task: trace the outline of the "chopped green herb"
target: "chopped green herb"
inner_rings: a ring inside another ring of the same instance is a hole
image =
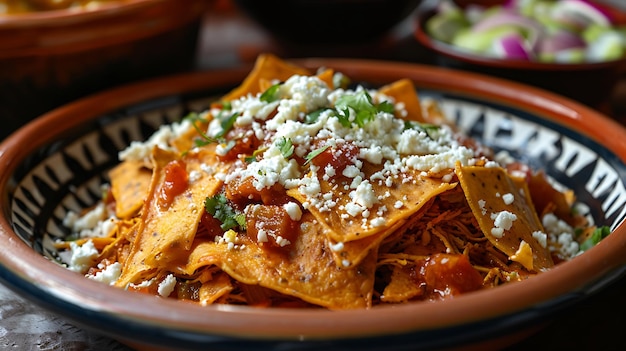
[[[234,209],[228,202],[228,200],[224,194],[221,193],[212,197],[207,197],[205,201],[205,208],[207,212],[222,223],[220,227],[225,231],[239,227],[244,231],[246,228],[245,214],[242,213]]]
[[[393,104],[387,101],[384,101],[376,105],[377,108],[379,112],[384,112],[389,113],[391,114],[395,112],[395,108]]]
[[[307,155],[306,154],[305,161],[304,165],[308,164],[311,160],[323,152],[331,146],[328,144],[324,146],[315,150],[314,150]]]
[[[316,110],[309,113],[305,116],[304,121],[307,124],[313,124],[317,122],[319,118],[320,115],[325,111],[330,110],[327,108],[322,108],[317,110]]]
[[[219,102],[221,103],[222,110],[232,110],[232,105],[230,101],[223,101]]]
[[[197,123],[198,122],[203,123],[207,123],[207,120],[199,115],[198,113],[192,112],[185,117],[185,119],[189,119],[191,123],[194,128],[198,133],[202,139],[193,140],[196,147],[201,147],[207,145],[211,143],[218,143],[219,141],[218,139],[208,136],[205,132],[201,130]]]
[[[591,236],[585,240],[585,241],[580,244],[580,249],[581,251],[585,251],[598,244],[599,242],[610,234],[610,228],[607,226],[603,226],[595,229]]]
[[[233,113],[228,116],[224,118],[220,118],[220,123],[222,130],[215,136],[218,138],[223,137],[227,132],[231,130],[237,118],[238,117],[239,117],[241,113],[236,112],[238,113]]]
[[[190,119],[191,123],[194,128],[198,133],[200,135],[200,139],[193,140],[196,147],[201,147],[213,143],[221,143],[225,142],[223,137],[233,126],[236,120],[240,113],[232,113],[224,117],[221,112],[216,118],[220,120],[220,124],[222,129],[215,137],[211,137],[201,130],[196,122],[205,123],[209,122],[204,118],[203,118],[198,114],[194,112],[187,115],[185,118]]]
[[[244,159],[246,163],[252,163],[257,161],[258,156],[264,152],[266,149],[267,151],[267,147],[261,147],[263,148],[256,149],[251,156],[248,156]]]
[[[439,131],[440,130],[440,126],[434,124],[422,123],[411,121],[405,121],[404,128],[405,130],[410,129],[416,129],[424,131],[428,136],[431,139],[436,139],[436,137],[435,133]]]
[[[292,155],[294,151],[294,146],[292,143],[291,139],[283,137],[282,137],[276,141],[276,145],[280,150],[284,158],[287,159],[292,156]]]
[[[260,97],[260,101],[269,103],[278,100],[279,96],[279,92],[280,84],[274,84],[264,92],[262,93]]]
[[[338,98],[335,104],[336,116],[344,127],[348,127],[354,123],[361,128],[370,121],[373,120],[378,112],[384,112],[391,113],[394,111],[392,103],[387,102],[383,102],[379,104],[374,104],[370,95],[366,90],[362,90],[352,95],[344,95]],[[353,121],[350,117],[350,108],[355,112]]]

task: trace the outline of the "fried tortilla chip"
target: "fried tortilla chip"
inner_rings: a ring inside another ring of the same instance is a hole
[[[548,248],[541,245],[537,239],[533,237],[533,233],[544,233],[543,228],[539,220],[530,197],[530,192],[525,182],[515,180],[503,169],[499,167],[464,167],[459,164],[455,170],[466,197],[483,233],[496,247],[509,256],[509,259],[517,261],[530,271],[538,271],[552,267],[554,264]],[[532,252],[532,261],[523,257],[525,253]],[[530,247],[519,249],[524,242]]]
[[[332,89],[334,86],[333,80],[334,76],[334,72],[335,73],[333,69],[325,69],[317,74],[317,77],[324,82]]]
[[[391,227],[416,212],[429,200],[437,195],[455,187],[457,183],[447,183],[438,178],[422,177],[417,171],[405,174],[406,180],[400,179],[395,180],[391,187],[381,182],[371,182],[373,192],[379,200],[369,211],[371,215],[365,221],[374,216],[382,209],[387,209],[383,211],[384,225],[374,226],[363,226],[363,216],[345,216],[345,211],[332,210],[328,211],[312,206],[308,210],[326,227],[325,231],[333,242],[343,243],[361,239],[386,231]],[[345,208],[351,200],[347,193],[342,187],[338,187],[330,181],[319,179],[321,189],[320,194],[332,194],[332,198],[337,200],[336,208]],[[379,166],[365,162],[361,170],[365,175],[364,179],[370,179],[372,175],[380,170]],[[303,203],[312,201],[297,188],[287,190],[288,195]],[[401,202],[402,206],[398,206]]]
[[[164,209],[160,203],[161,199],[161,185],[165,183],[166,167],[169,162],[177,159],[177,154],[157,148],[153,152],[154,167],[150,193],[147,199],[142,215],[142,224],[132,245],[130,256],[123,265],[121,277],[115,284],[123,287],[130,283],[135,283],[147,279],[145,275],[157,272],[173,260],[177,260],[177,255],[185,254],[191,248],[201,216],[204,212],[204,202],[207,196],[213,196],[223,183],[203,170],[203,164],[212,163],[217,164],[213,150],[202,149],[196,153],[188,153],[183,157],[188,173],[194,172],[198,175],[189,183],[187,189],[181,194],[175,197],[169,206]]]
[[[202,284],[198,292],[199,302],[204,305],[212,304],[217,300],[231,292],[234,288],[230,278],[227,274],[223,273],[213,274],[213,279],[203,283]]]
[[[379,92],[394,98],[397,101],[402,101],[407,112],[407,116],[401,116],[401,118],[422,123],[426,122],[423,116],[421,104],[413,82],[411,80],[404,78],[379,88]]]
[[[258,57],[252,70],[244,80],[241,85],[231,91],[221,98],[225,101],[233,100],[248,94],[256,94],[264,91],[263,87],[267,86],[267,81],[279,80],[280,81],[285,81],[293,75],[311,75],[310,71],[306,69],[287,62],[271,54],[263,54]]]
[[[197,240],[190,253],[186,264],[180,267],[181,271],[188,275],[192,275],[203,266],[216,265],[242,284],[259,285],[279,292],[286,295],[297,297],[305,301],[332,309],[365,308],[371,305],[377,254],[373,251],[354,269],[343,269],[337,266],[330,252],[325,236],[319,232],[323,229],[312,215],[306,213],[302,219],[297,238],[287,249],[262,247],[244,234],[238,234],[235,246],[213,241]]]
[[[128,160],[121,163],[111,170],[109,174],[111,185],[111,191],[115,200],[115,212],[117,217],[121,219],[127,219],[136,215],[143,205],[148,195],[152,175],[152,171],[144,166],[144,162],[139,160]]]
[[[337,265],[345,269],[349,269],[360,263],[360,262],[367,257],[372,250],[377,250],[380,244],[400,227],[404,224],[404,221],[399,221],[390,227],[373,235],[362,238],[362,239],[345,242],[338,242],[329,237],[329,241],[332,249],[331,251],[335,260]]]
[[[541,216],[549,212],[553,213],[558,217],[574,227],[582,225],[580,216],[577,216],[570,210],[575,201],[575,196],[572,190],[559,191],[550,184],[546,174],[543,172],[537,172],[530,177],[529,187],[535,207]]]

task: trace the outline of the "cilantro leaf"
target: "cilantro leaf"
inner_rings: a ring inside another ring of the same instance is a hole
[[[439,126],[434,124],[414,122],[415,121],[405,121],[404,126],[404,130],[411,129],[417,129],[425,132],[430,139],[435,140],[436,138],[436,132],[437,132],[442,128]]]
[[[222,129],[215,137],[219,138],[223,137],[226,133],[232,129],[236,120],[241,114],[242,113],[235,112],[237,113],[233,113],[228,116],[224,117],[221,116],[219,117],[220,121],[220,125]]]
[[[580,245],[580,250],[585,251],[589,249],[599,243],[599,242],[610,234],[610,228],[607,226],[603,226],[595,229],[591,235],[584,241]]]
[[[244,159],[246,163],[252,163],[257,161],[257,157],[261,154],[266,150],[267,150],[267,147],[263,147],[255,150],[251,156],[248,156]]]
[[[360,127],[362,127],[375,118],[378,112],[394,113],[394,105],[386,101],[378,104],[374,104],[370,95],[366,90],[362,90],[352,95],[344,95],[338,98],[335,104],[336,116],[342,125],[348,127],[353,123]],[[354,119],[350,120],[350,110],[354,110]]]
[[[221,105],[222,110],[232,110],[232,105],[230,101],[223,101],[222,100]]]
[[[308,164],[311,160],[323,152],[330,147],[330,144],[328,144],[320,148],[314,150],[307,154],[305,158],[306,161],[305,161],[304,165]]]
[[[193,112],[187,115],[185,118],[190,120],[192,125],[197,132],[200,136],[200,139],[193,140],[196,147],[201,147],[213,143],[220,143],[225,141],[223,137],[226,133],[232,129],[236,120],[241,114],[237,112],[225,116],[223,115],[224,109],[216,118],[220,121],[220,125],[222,130],[214,137],[208,136],[198,125],[198,123],[206,123],[209,121],[207,119],[200,116],[200,114]]]
[[[246,227],[245,214],[236,210],[229,204],[228,200],[224,194],[220,193],[212,197],[207,197],[205,200],[205,210],[215,218],[221,222],[220,228],[225,231],[235,228],[240,228],[245,231]]]
[[[282,137],[276,141],[276,145],[280,150],[284,158],[287,159],[292,156],[293,153],[295,148],[293,144],[292,143],[291,139],[283,137]]]
[[[266,103],[272,102],[278,100],[279,96],[278,91],[279,93],[280,84],[274,84],[264,92],[261,95],[259,99],[263,102],[268,102]]]
[[[202,131],[198,125],[198,123],[207,123],[208,121],[197,113],[196,112],[192,112],[185,117],[185,119],[189,119],[196,132],[200,135],[201,139],[194,140],[195,147],[199,147],[207,145],[211,143],[219,143],[218,139],[210,137],[203,131]]]
[[[322,108],[311,112],[306,115],[304,119],[304,123],[309,124],[313,124],[317,122],[319,118],[319,116],[325,111],[330,109],[327,108]]]
[[[387,101],[384,101],[376,105],[377,110],[380,112],[384,112],[392,114],[395,112],[395,106],[391,103]]]

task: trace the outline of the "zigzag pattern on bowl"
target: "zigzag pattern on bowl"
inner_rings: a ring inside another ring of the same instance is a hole
[[[101,198],[101,184],[107,181],[106,171],[117,163],[117,153],[130,144],[131,140],[145,140],[163,124],[179,120],[189,111],[199,111],[207,107],[212,98],[193,100],[169,98],[151,102],[148,109],[145,104],[130,107],[100,118],[96,128],[62,145],[52,145],[33,157],[22,166],[27,171],[24,177],[15,177],[16,181],[21,180],[16,186],[11,203],[11,215],[13,228],[21,238],[39,252],[51,258],[57,257],[52,242],[69,234],[62,222],[68,211],[79,211],[92,205]],[[531,114],[494,104],[431,91],[420,91],[420,96],[435,98],[439,101],[446,115],[454,120],[461,130],[499,151],[505,150],[536,168],[541,167],[555,182],[573,189],[582,205],[581,210],[598,225],[608,225],[613,229],[626,218],[626,188],[624,183],[626,167],[615,154],[578,133]]]

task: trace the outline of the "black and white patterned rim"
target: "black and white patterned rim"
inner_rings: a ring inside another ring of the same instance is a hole
[[[197,95],[168,97],[131,106],[103,116],[76,133],[76,138],[50,145],[28,159],[13,176],[14,189],[10,201],[10,212],[13,229],[23,240],[37,251],[51,258],[57,256],[51,241],[69,234],[62,222],[68,211],[79,211],[92,205],[101,198],[101,184],[107,181],[106,171],[117,163],[117,154],[134,140],[145,140],[163,124],[178,121],[189,112],[204,110],[217,94],[213,92],[202,97]],[[585,214],[597,224],[616,228],[626,217],[626,189],[624,185],[626,165],[610,150],[579,133],[527,112],[483,101],[432,91],[419,91],[421,97],[437,99],[448,117],[453,118],[461,130],[497,150],[503,150],[537,168],[542,168],[557,183],[574,190],[578,199],[584,206]]]

